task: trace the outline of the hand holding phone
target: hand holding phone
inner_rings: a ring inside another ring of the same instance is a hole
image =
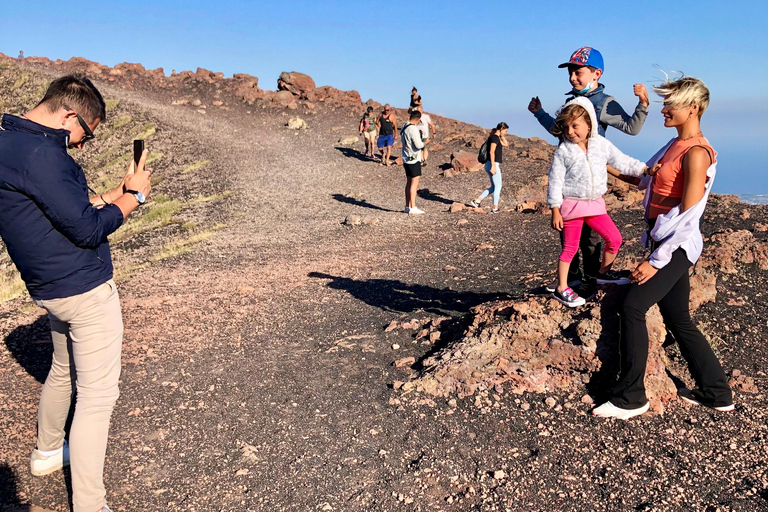
[[[134,162],[134,169],[137,169],[142,155],[145,149],[145,140],[134,140],[133,158]]]

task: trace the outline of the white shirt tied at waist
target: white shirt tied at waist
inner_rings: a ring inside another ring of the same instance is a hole
[[[686,253],[687,258],[693,265],[698,261],[703,249],[703,240],[700,230],[700,220],[703,215],[716,173],[716,163],[712,163],[707,170],[707,179],[703,196],[694,206],[681,213],[681,204],[673,208],[668,212],[657,217],[655,225],[650,234],[653,239],[659,245],[649,258],[649,262],[654,268],[661,269],[669,263],[673,254],[678,248],[682,248]],[[645,176],[638,188],[646,191],[643,201],[643,205],[647,213],[653,192],[652,178]],[[650,168],[656,164],[664,155],[668,149],[678,138],[673,138],[645,164]],[[643,245],[648,246],[648,235],[645,231],[642,239]]]

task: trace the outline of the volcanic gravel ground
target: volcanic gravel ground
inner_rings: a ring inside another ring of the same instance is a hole
[[[403,215],[403,169],[365,162],[334,144],[341,136],[355,134],[357,120],[342,109],[305,116],[310,128],[296,133],[285,128],[289,113],[244,106],[200,115],[193,107],[173,107],[161,94],[105,87],[111,95],[136,104],[209,158],[220,174],[207,174],[211,190],[233,189],[236,195],[215,215],[228,224],[186,256],[168,259],[136,272],[120,284],[126,328],[121,396],[114,413],[105,476],[110,506],[117,511],[162,510],[218,511],[503,510],[768,510],[766,395],[767,272],[745,264],[737,275],[718,275],[718,301],[697,311],[727,370],[740,369],[757,380],[758,395],[737,394],[737,411],[721,415],[702,408],[673,405],[664,416],[643,416],[628,422],[594,420],[579,395],[553,396],[555,404],[543,402],[547,396],[483,393],[454,401],[402,396],[391,384],[413,376],[414,369],[396,369],[393,361],[410,355],[418,361],[435,347],[415,342],[409,330],[383,331],[391,320],[449,315],[460,324],[473,305],[501,298],[518,297],[553,278],[558,242],[544,215],[507,212],[496,215],[445,212],[452,201],[467,201],[488,185],[485,172],[441,179],[437,166],[448,161],[449,149],[434,154],[422,182],[421,217]],[[67,510],[67,472],[33,479],[26,468],[34,442],[37,402],[50,355],[46,321],[24,298],[3,309],[4,348],[0,349],[1,500],[6,507],[29,503],[53,510]],[[628,242],[618,261],[629,269],[639,256],[640,211],[629,209],[613,216]],[[526,169],[514,160],[502,166],[505,182],[501,206],[513,206],[515,186],[547,171],[541,163]],[[707,218],[705,234],[767,222],[765,208],[743,206],[751,212],[750,220]],[[341,225],[349,214],[379,218],[378,224],[355,227]]]

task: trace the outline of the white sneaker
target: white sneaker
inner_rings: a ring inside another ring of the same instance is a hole
[[[617,407],[609,401],[591,410],[593,416],[608,418],[615,418],[625,420],[643,414],[649,410],[649,403],[646,403],[645,405],[635,409],[624,409]]]
[[[425,212],[417,207],[411,207],[408,213],[411,215],[425,214]]]
[[[411,208],[406,206],[403,211],[407,214],[410,213],[411,209]]]
[[[46,457],[41,454],[39,450],[35,449],[32,453],[30,461],[30,470],[32,475],[37,476],[43,476],[57,471],[70,464],[70,455],[67,441],[65,439],[62,449],[56,454]]]
[[[699,405],[703,405],[705,406],[721,412],[729,412],[734,410],[735,408],[734,404],[723,406],[712,406],[701,402],[693,395],[692,391],[686,388],[680,388],[678,391],[678,396],[684,401],[691,404]]]

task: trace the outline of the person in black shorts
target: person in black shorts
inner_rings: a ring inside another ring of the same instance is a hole
[[[406,204],[404,212],[413,215],[424,214],[424,211],[415,206],[415,201],[421,174],[421,151],[425,145],[429,143],[429,139],[422,141],[421,132],[417,126],[421,118],[421,113],[417,110],[411,112],[409,122],[404,125],[401,130],[402,140],[402,156],[406,177],[405,196]]]

